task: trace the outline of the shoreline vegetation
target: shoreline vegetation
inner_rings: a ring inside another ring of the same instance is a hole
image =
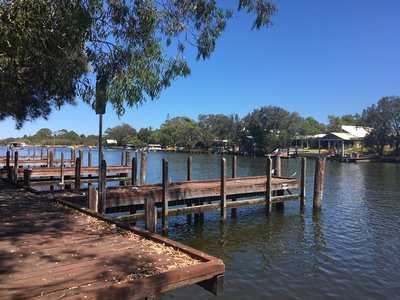
[[[302,117],[298,112],[290,112],[280,107],[274,106],[265,106],[254,110],[242,118],[236,114],[232,115],[216,114],[199,115],[196,121],[186,116],[170,117],[158,128],[142,128],[138,130],[129,124],[125,123],[105,130],[103,143],[109,147],[172,151],[199,153],[231,153],[249,155],[264,155],[283,148],[298,147],[293,141],[330,132],[342,132],[341,125],[363,126],[371,128],[371,132],[363,141],[363,147],[359,149],[349,149],[352,153],[357,152],[361,154],[375,154],[381,156],[400,156],[400,97],[383,97],[378,103],[368,107],[360,114],[337,116],[328,115],[328,124],[324,124],[311,117]],[[99,136],[80,134],[74,131],[65,129],[54,131],[47,128],[42,128],[32,135],[18,138],[8,138],[0,140],[0,144],[5,145],[15,142],[21,142],[29,145],[64,146],[97,146]],[[311,152],[319,147],[315,145],[301,146]]]
[[[172,117],[168,116],[164,123],[158,128],[147,127],[137,130],[131,125],[125,123],[105,130],[103,143],[110,148],[129,148],[153,151],[159,150],[198,153],[231,153],[249,155],[264,155],[280,149],[297,148],[305,149],[309,152],[318,151],[318,145],[313,144],[300,147],[297,142],[319,134],[324,134],[330,132],[342,132],[341,125],[363,126],[371,129],[371,133],[362,141],[363,145],[360,149],[347,149],[346,153],[372,154],[382,157],[398,157],[400,153],[400,97],[383,97],[378,103],[368,107],[360,114],[338,116],[328,115],[328,124],[324,124],[311,117],[302,117],[298,112],[291,112],[276,106],[265,106],[254,110],[242,118],[235,114],[231,115],[215,114],[199,115],[197,121],[185,116]],[[14,142],[21,142],[29,145],[48,146],[96,146],[98,142],[98,135],[84,135],[68,129],[53,131],[47,128],[42,128],[32,135],[18,138],[7,138],[0,141],[0,145],[8,145]]]

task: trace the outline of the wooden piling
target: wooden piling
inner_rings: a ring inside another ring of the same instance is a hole
[[[101,184],[102,188],[101,191],[101,195],[99,195],[99,203],[101,200],[101,208],[100,212],[105,214],[106,210],[106,199],[107,187],[106,183],[107,173],[107,164],[105,160],[103,159],[100,166],[100,175],[99,173],[100,179],[99,177]]]
[[[191,181],[192,179],[192,158],[190,155],[187,159],[187,181]],[[190,224],[192,223],[192,214],[187,214],[187,223]],[[193,204],[191,199],[187,199],[186,203],[187,207],[191,207]]]
[[[145,205],[145,227],[149,232],[154,233],[156,230],[157,217],[157,213],[154,200],[153,198],[146,198],[144,199]]]
[[[61,179],[60,183],[63,187],[64,185],[64,154],[65,153],[61,152],[60,170],[60,181]]]
[[[25,169],[24,172],[24,185],[28,187],[31,185],[31,178],[32,170],[30,169]]]
[[[19,156],[18,151],[15,151],[14,156],[14,158],[13,179],[12,181],[15,183],[19,182],[18,181],[18,174],[19,164],[18,166],[19,160]]]
[[[40,159],[43,160],[43,147],[41,147],[40,152]]]
[[[141,152],[140,169],[140,184],[143,185],[145,184],[146,177],[147,165],[147,152],[143,151]]]
[[[266,178],[267,176],[266,185],[266,192],[265,197],[266,203],[267,213],[270,213],[272,209],[272,161],[270,157],[269,156],[266,160]]]
[[[237,157],[236,155],[232,157],[232,178],[236,178],[237,176]],[[231,211],[231,217],[234,218],[237,216],[237,208],[232,208]],[[232,201],[236,201],[236,199],[234,198],[232,198]]]
[[[75,148],[71,148],[71,152],[70,157],[71,163],[72,165],[75,161],[76,157]]]
[[[305,206],[306,196],[306,159],[304,156],[301,160],[301,168],[300,187],[300,206],[301,210],[303,210]]]
[[[54,153],[52,149],[49,153],[48,151],[48,167],[52,168],[54,165]]]
[[[137,161],[136,157],[134,157],[132,158],[131,173],[131,185],[133,186],[137,186]]]
[[[274,175],[278,177],[280,177],[282,176],[281,165],[281,158],[279,154],[277,154],[274,159],[274,171],[275,169]],[[284,202],[279,202],[277,203],[276,204],[276,208],[279,210],[283,210],[285,205]],[[279,190],[272,194],[275,196],[282,196],[284,195],[284,191],[283,190]]]
[[[98,192],[97,191],[90,183],[88,186],[87,199],[88,197],[88,208],[93,211],[97,213],[99,210]]]
[[[130,154],[132,154],[128,151],[126,151],[125,154],[125,166],[129,166],[130,158]]]
[[[169,182],[168,175],[168,160],[164,158],[162,161],[162,229],[164,233],[167,233],[168,229],[168,200],[167,196],[168,190],[168,180]]]
[[[120,165],[123,166],[125,165],[124,161],[125,157],[125,154],[123,150],[121,153],[121,161]]]
[[[325,171],[326,161],[325,157],[319,157],[316,161],[315,174],[314,185],[313,206],[313,210],[316,211],[321,209],[322,196],[323,196],[324,183]]]
[[[88,167],[92,167],[92,153],[90,149],[88,151],[88,164],[87,162]]]
[[[221,173],[220,196],[220,207],[221,221],[224,222],[225,222],[227,217],[226,206],[226,160],[225,158],[221,158]]]
[[[7,150],[6,155],[6,169],[8,170],[10,167],[10,152],[11,151]]]
[[[75,161],[75,190],[78,191],[80,190],[81,182],[81,167],[82,157],[77,157]]]

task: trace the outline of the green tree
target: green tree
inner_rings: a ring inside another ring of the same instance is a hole
[[[93,74],[106,89],[107,97],[119,115],[123,114],[126,106],[130,107],[135,106],[149,99],[157,98],[163,89],[169,86],[175,78],[188,75],[190,70],[185,57],[187,49],[194,46],[199,60],[209,58],[234,11],[244,11],[255,16],[253,27],[257,29],[271,24],[271,17],[277,8],[267,0],[238,0],[236,7],[229,7],[225,1],[207,0],[159,0],[88,0],[84,1],[72,0],[11,0],[0,2],[0,33],[2,37],[0,44],[0,67],[2,74],[0,90],[2,103],[0,110],[0,120],[10,116],[15,119],[19,128],[24,121],[48,116],[53,107],[60,107],[65,103],[73,103],[77,95],[85,101],[93,104],[95,92]]]
[[[182,146],[188,149],[194,148],[196,144],[201,141],[201,137],[202,135],[201,130],[197,123],[193,120],[189,118],[185,117],[176,117],[166,121],[161,127],[160,130],[160,139],[163,145],[168,146]]]
[[[343,131],[341,127],[343,125],[351,125],[356,126],[362,124],[361,117],[359,114],[350,115],[352,114],[346,114],[348,115],[338,116],[330,115],[328,116],[329,122],[327,126],[327,130],[330,132],[341,132]]]
[[[277,148],[285,146],[289,143],[290,139],[298,133],[300,129],[302,118],[296,113],[291,113],[282,108],[274,106],[267,106],[255,110],[246,116],[243,120],[243,138],[252,137],[252,143],[256,143],[257,147],[264,152],[270,152]]]
[[[374,148],[382,155],[384,154],[384,147],[387,145],[391,145],[394,147],[395,153],[400,154],[400,97],[396,96],[384,97],[380,99],[376,105],[375,104],[365,109],[362,114],[362,120],[364,125],[372,128],[372,132],[367,136],[366,140],[367,146],[370,146]]]
[[[132,138],[136,137],[137,134],[135,129],[131,126],[125,123],[114,127],[106,129],[105,134],[108,139],[114,139],[117,141],[118,145],[120,145],[124,146],[128,144]]]
[[[324,124],[320,123],[315,119],[312,117],[306,117],[302,122],[300,132],[301,135],[314,135],[326,132],[326,127]]]
[[[202,130],[205,144],[209,144],[212,140],[217,139],[221,140],[226,139],[230,142],[237,142],[238,140],[239,117],[236,115],[227,116],[222,114],[209,114],[207,115],[199,115],[198,119],[199,121],[199,125]]]

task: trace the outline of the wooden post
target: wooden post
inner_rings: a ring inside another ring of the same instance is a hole
[[[19,167],[18,162],[19,159],[18,158],[19,156],[18,151],[15,151],[14,156],[14,167],[13,182],[16,183],[18,182],[18,171]]]
[[[275,173],[273,174],[277,177],[279,177],[282,175],[281,166],[281,158],[279,154],[278,153],[275,157],[274,162],[274,167]],[[276,208],[279,210],[283,210],[285,205],[283,201],[281,202],[276,203]],[[283,196],[284,194],[284,190],[279,190],[275,192],[275,195],[279,196]]]
[[[40,152],[40,160],[43,160],[43,147],[41,147]]]
[[[48,154],[48,167],[52,168],[54,165],[54,153],[52,149]]]
[[[318,143],[318,153],[320,156],[321,150],[321,141],[319,138]]]
[[[191,181],[192,179],[192,158],[190,155],[187,159],[187,181]]]
[[[164,233],[167,233],[168,229],[168,195],[167,197],[168,191],[168,180],[169,182],[168,175],[168,160],[164,158],[162,161],[162,228]]]
[[[7,150],[6,155],[6,169],[9,170],[10,166],[10,152],[11,151]]]
[[[140,170],[140,184],[143,185],[145,184],[146,177],[147,163],[147,152],[143,151],[141,153]]]
[[[266,203],[267,213],[270,213],[272,209],[272,161],[270,157],[269,156],[266,160],[266,192],[265,197]]]
[[[305,206],[306,194],[306,159],[304,156],[301,160],[301,169],[300,188],[300,209],[303,210]]]
[[[74,164],[76,157],[75,148],[71,148],[71,154],[70,156],[71,164]]]
[[[60,170],[60,183],[63,187],[64,183],[64,154],[65,153],[61,152]]]
[[[31,182],[31,178],[32,170],[30,169],[25,169],[24,172],[24,185],[29,187]]]
[[[226,160],[225,158],[221,158],[221,175],[220,194],[220,207],[221,221],[224,222],[225,222],[227,217],[226,208]]]
[[[89,210],[91,210],[97,213],[99,211],[98,194],[96,189],[89,183],[88,188],[87,196],[88,200],[88,206]]]
[[[130,158],[130,153],[131,152],[127,151],[125,153],[125,166],[129,166]]]
[[[131,182],[132,186],[137,186],[137,161],[136,157],[134,157],[132,158],[131,173]]]
[[[90,148],[88,151],[88,167],[92,167],[92,154]]]
[[[77,157],[79,158],[76,158],[75,169],[75,190],[78,191],[80,190],[81,182],[81,157]]]
[[[320,210],[321,208],[321,203],[323,194],[324,182],[325,171],[326,159],[323,157],[319,157],[316,161],[315,174],[314,185],[313,206],[314,211]]]
[[[102,185],[101,196],[99,194],[99,202],[101,198],[101,208],[100,212],[103,213],[107,212],[106,211],[106,197],[107,187],[106,183],[107,173],[107,164],[105,160],[103,159],[100,166],[101,168],[99,176],[100,176],[101,184]]]
[[[192,179],[192,158],[190,155],[187,159],[187,181],[191,181]],[[190,224],[192,223],[192,214],[187,214],[187,223]],[[187,199],[187,207],[191,207],[193,204],[191,199]]]
[[[121,164],[119,165],[124,166],[124,162],[125,154],[123,150],[121,153]]]
[[[157,216],[157,211],[155,205],[154,199],[152,198],[145,198],[145,223],[145,227],[149,232],[154,233],[156,230]]]
[[[232,178],[236,178],[237,176],[237,157],[236,155],[232,157]],[[231,217],[234,218],[237,216],[237,208],[232,208],[231,211]],[[235,197],[234,199],[233,197],[232,201],[236,201]]]
[[[281,159],[280,155],[276,155],[275,158],[275,165],[274,167],[275,171],[274,175],[278,177],[282,176],[281,175]]]

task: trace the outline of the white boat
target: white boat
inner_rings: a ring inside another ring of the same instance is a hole
[[[18,150],[23,148],[26,147],[26,144],[22,142],[14,142],[10,143],[8,147],[9,147],[10,150]]]

